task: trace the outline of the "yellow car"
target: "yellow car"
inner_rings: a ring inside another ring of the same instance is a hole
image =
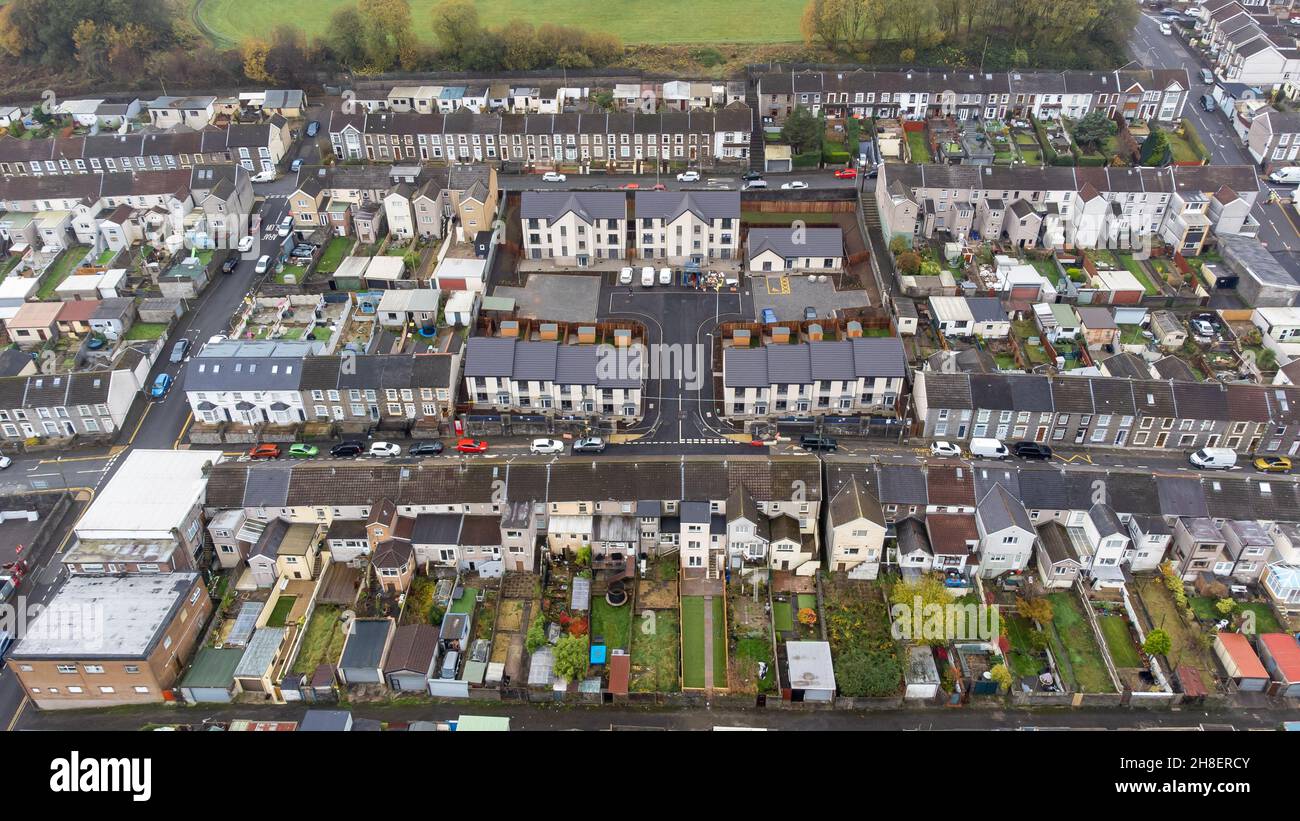
[[[1255,468],[1260,471],[1266,472],[1289,473],[1293,465],[1288,457],[1282,456],[1262,456],[1254,459],[1253,463]]]

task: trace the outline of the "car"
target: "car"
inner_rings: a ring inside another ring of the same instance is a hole
[[[605,449],[606,445],[604,440],[599,437],[584,437],[575,441],[572,449],[573,453],[602,453]]]
[[[619,187],[623,190],[635,190],[639,188],[639,184],[635,182],[629,182]]]
[[[1204,84],[1213,84],[1215,79],[1213,72],[1207,68],[1201,68],[1199,74],[1200,78]]]
[[[358,456],[364,451],[364,447],[361,442],[349,440],[341,443],[332,447],[330,451],[331,456],[340,458],[343,457],[353,457]]]
[[[812,434],[800,436],[799,444],[803,449],[811,451],[823,451],[832,452],[836,450],[838,446],[837,440],[832,437]]]
[[[609,186],[603,183],[596,183],[598,184],[593,184],[587,187],[590,190],[608,190]]]
[[[190,346],[190,341],[186,338],[181,338],[174,344],[168,361],[173,364],[179,363],[183,361]]]
[[[700,174],[696,171],[686,171],[676,175],[676,179],[680,182],[696,182],[700,180]]]
[[[930,445],[930,451],[932,456],[944,458],[960,458],[962,454],[961,448],[957,445],[944,441],[936,441]]]
[[[173,378],[170,374],[164,373],[160,373],[155,379],[150,389],[150,397],[156,399],[162,399],[168,392],[173,383]]]
[[[769,308],[764,308],[761,312],[760,321],[765,324],[772,324],[777,322],[777,318],[773,309]]]
[[[845,169],[840,169],[834,172],[834,177],[840,179],[855,179],[858,175],[857,170],[853,168],[843,168]]]
[[[401,456],[401,448],[396,444],[383,441],[372,443],[368,451],[368,455],[374,457],[388,458]]]
[[[818,318],[818,314],[815,308],[810,306],[806,306],[803,311],[803,317],[805,321],[813,321]]]
[[[0,630],[0,666],[5,661],[15,643],[15,638],[7,631]]]
[[[486,441],[469,438],[463,438],[457,441],[456,450],[463,453],[482,453],[487,451],[489,445]]]
[[[562,454],[565,448],[564,444],[561,440],[547,439],[534,439],[530,445],[530,453],[543,455],[556,454]]]
[[[659,285],[671,285],[673,280],[671,268],[660,268],[659,277]]]
[[[545,182],[560,183],[568,181],[566,175],[556,172],[550,171],[552,172],[547,172],[542,175],[542,180]]]
[[[275,181],[276,175],[274,169],[257,173],[250,178],[251,182],[256,183],[263,183]]]
[[[618,281],[620,285],[631,285],[633,281],[633,267],[623,267],[620,272]]]
[[[658,183],[653,186],[651,190],[656,191],[667,191],[667,186],[662,183]]]
[[[1161,34],[1166,35],[1172,35],[1172,26],[1168,23],[1160,23],[1159,27]]]
[[[255,273],[260,274],[266,274],[271,265],[271,256],[267,255],[262,255],[255,264]]]
[[[408,455],[413,456],[431,456],[441,454],[444,450],[444,444],[440,441],[432,441],[414,445],[408,450]]]
[[[229,337],[225,334],[216,334],[211,337],[207,340],[207,344],[217,344],[223,342],[228,341]]]
[[[1258,456],[1253,461],[1253,465],[1258,471],[1277,473],[1289,473],[1292,468],[1292,463],[1289,457],[1272,455]]]
[[[251,460],[274,459],[278,459],[281,455],[281,450],[279,444],[269,443],[264,444],[258,444],[249,449],[247,455]]]
[[[9,457],[4,455],[0,455],[0,470],[6,469],[12,465],[12,459]]]
[[[297,172],[300,170],[304,163],[303,159],[299,158],[293,160],[290,166],[291,172]]]
[[[222,263],[221,270],[223,274],[230,274],[234,272],[240,260],[240,256],[238,252],[233,251],[228,253]]]
[[[314,445],[300,443],[291,445],[288,452],[289,458],[311,458],[316,457],[319,453],[319,447]]]
[[[315,254],[318,247],[310,244],[295,245],[290,254],[291,257],[297,259],[311,259]]]
[[[256,241],[255,237],[249,235],[242,238],[238,243],[237,250],[241,253],[246,253],[252,250]]]
[[[1014,455],[1020,458],[1027,459],[1040,459],[1045,460],[1051,458],[1053,454],[1052,447],[1041,443],[1029,441],[1021,441],[1012,444],[1011,449]]]
[[[286,238],[292,233],[294,224],[294,219],[292,215],[286,215],[277,226],[277,236],[281,238]]]
[[[1203,109],[1207,112],[1214,112],[1216,109],[1216,105],[1212,96],[1208,94],[1205,94],[1200,96],[1200,103]]]
[[[809,188],[808,183],[801,181],[791,181],[781,185],[781,190],[801,190]]]
[[[762,173],[754,170],[746,171],[742,176],[741,179],[746,182],[762,179],[763,177]]]
[[[1279,184],[1295,184],[1300,183],[1300,166],[1289,166],[1279,169],[1269,174],[1268,177],[1269,181]]]
[[[320,125],[318,121],[312,121],[308,122],[306,129],[306,136],[310,138],[316,137],[319,132]]]
[[[655,269],[650,266],[643,266],[641,272],[640,282],[642,287],[652,287],[655,282]]]
[[[746,182],[741,190],[767,189],[768,185],[765,179],[761,178]]]
[[[1211,338],[1215,337],[1215,329],[1213,325],[1206,321],[1198,319],[1193,319],[1190,324],[1195,335],[1200,337]]]

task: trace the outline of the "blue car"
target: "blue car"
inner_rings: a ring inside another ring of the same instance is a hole
[[[156,399],[164,397],[168,392],[173,382],[173,378],[170,374],[164,373],[160,373],[156,378],[151,388],[150,393],[151,397]]]
[[[777,320],[775,313],[771,308],[764,308],[761,313],[761,322],[768,324],[774,324]]]

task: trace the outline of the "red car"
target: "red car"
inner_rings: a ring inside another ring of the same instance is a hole
[[[853,179],[857,177],[857,170],[853,168],[844,168],[846,169],[841,169],[834,172],[834,177],[842,179]]]
[[[660,183],[653,186],[653,191],[666,191],[667,189],[665,184]]]
[[[626,190],[633,190],[639,188],[639,184],[634,182],[630,182],[621,186],[621,189]]]
[[[278,444],[259,444],[251,448],[248,452],[248,457],[255,460],[264,459],[278,459],[281,455],[281,450]]]
[[[484,441],[470,438],[459,439],[456,445],[457,451],[464,453],[482,453],[487,451],[488,447],[488,443]]]

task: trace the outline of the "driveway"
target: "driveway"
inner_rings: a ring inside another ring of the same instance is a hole
[[[867,291],[861,290],[835,291],[833,279],[820,277],[818,282],[814,282],[806,275],[785,276],[779,275],[759,276],[749,279],[748,283],[753,293],[753,317],[756,321],[764,308],[771,308],[779,321],[803,320],[805,307],[814,307],[819,318],[826,319],[833,317],[836,309],[869,307],[870,301]]]
[[[525,287],[497,286],[492,296],[512,298],[516,300],[519,316],[549,321],[566,322],[592,322],[596,320],[601,276],[588,274],[530,274]]]

